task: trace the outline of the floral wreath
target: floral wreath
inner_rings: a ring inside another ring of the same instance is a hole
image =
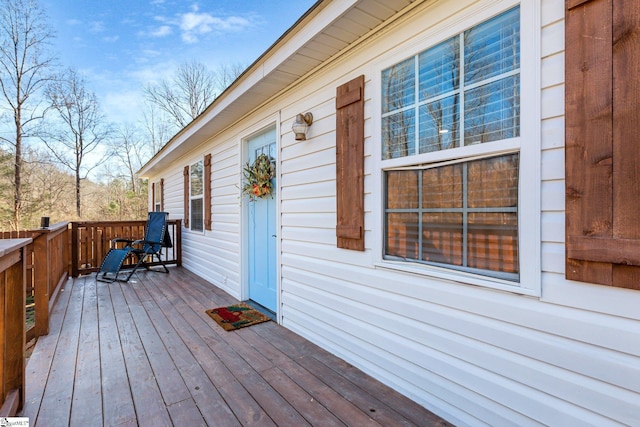
[[[243,170],[243,174],[246,181],[242,189],[242,194],[247,194],[251,201],[271,195],[273,191],[273,185],[271,181],[275,176],[275,164],[269,156],[265,154],[260,154],[251,165],[247,162]]]

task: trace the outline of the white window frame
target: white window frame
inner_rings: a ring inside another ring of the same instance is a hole
[[[422,21],[426,30],[409,41],[398,45],[372,66],[373,142],[373,161],[376,187],[373,196],[376,208],[373,213],[375,224],[374,243],[375,267],[396,270],[441,279],[538,296],[541,294],[541,277],[540,232],[541,210],[540,197],[541,189],[540,152],[541,100],[540,67],[541,60],[540,47],[540,0],[495,0],[479,2],[456,12],[452,7],[463,7],[462,2],[450,1],[437,4]],[[492,150],[489,154],[483,144],[473,145],[434,152],[384,160],[382,158],[382,72],[386,69],[520,4],[520,137],[492,143]],[[520,281],[516,282],[494,278],[447,268],[408,262],[384,259],[384,219],[385,197],[384,171],[402,166],[445,161],[455,159],[481,157],[504,154],[520,152],[518,201],[519,267]],[[433,19],[433,26],[428,20]]]
[[[205,160],[201,159],[195,162],[194,162],[189,165],[189,227],[191,231],[204,233],[204,166],[204,161]],[[192,195],[192,168],[198,164],[200,164],[200,168],[202,176],[202,189],[200,194]],[[203,219],[199,224],[201,228],[194,228],[195,223],[194,218],[194,211],[192,201],[202,199],[202,209],[200,217]]]
[[[162,200],[161,181],[159,180],[155,182],[154,181],[153,187],[154,185],[153,204],[153,210],[156,211],[161,211],[162,209]]]

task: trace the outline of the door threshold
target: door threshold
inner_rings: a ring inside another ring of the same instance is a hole
[[[246,301],[242,301],[247,304],[253,308],[271,319],[277,323],[277,317],[276,313],[267,308],[252,300],[244,300]]]

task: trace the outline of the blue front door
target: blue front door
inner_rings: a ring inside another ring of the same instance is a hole
[[[250,201],[247,196],[248,206],[248,264],[249,298],[259,304],[277,313],[277,295],[276,252],[277,248],[276,219],[276,202],[277,194],[275,193],[276,183],[274,178],[272,195]],[[260,154],[266,154],[276,160],[276,132],[274,128],[248,140],[248,160],[251,164]]]

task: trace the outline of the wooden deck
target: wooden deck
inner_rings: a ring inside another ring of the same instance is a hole
[[[95,281],[95,275],[69,280],[60,295],[52,314],[50,334],[39,339],[27,366],[26,403],[21,415],[30,419],[31,426],[67,425],[74,426],[235,426],[239,425],[282,426],[449,425],[422,407],[274,322],[268,322],[227,333],[206,315],[204,310],[237,302],[232,297],[182,268],[174,268],[169,275],[152,272],[137,273],[129,283],[108,284]]]

